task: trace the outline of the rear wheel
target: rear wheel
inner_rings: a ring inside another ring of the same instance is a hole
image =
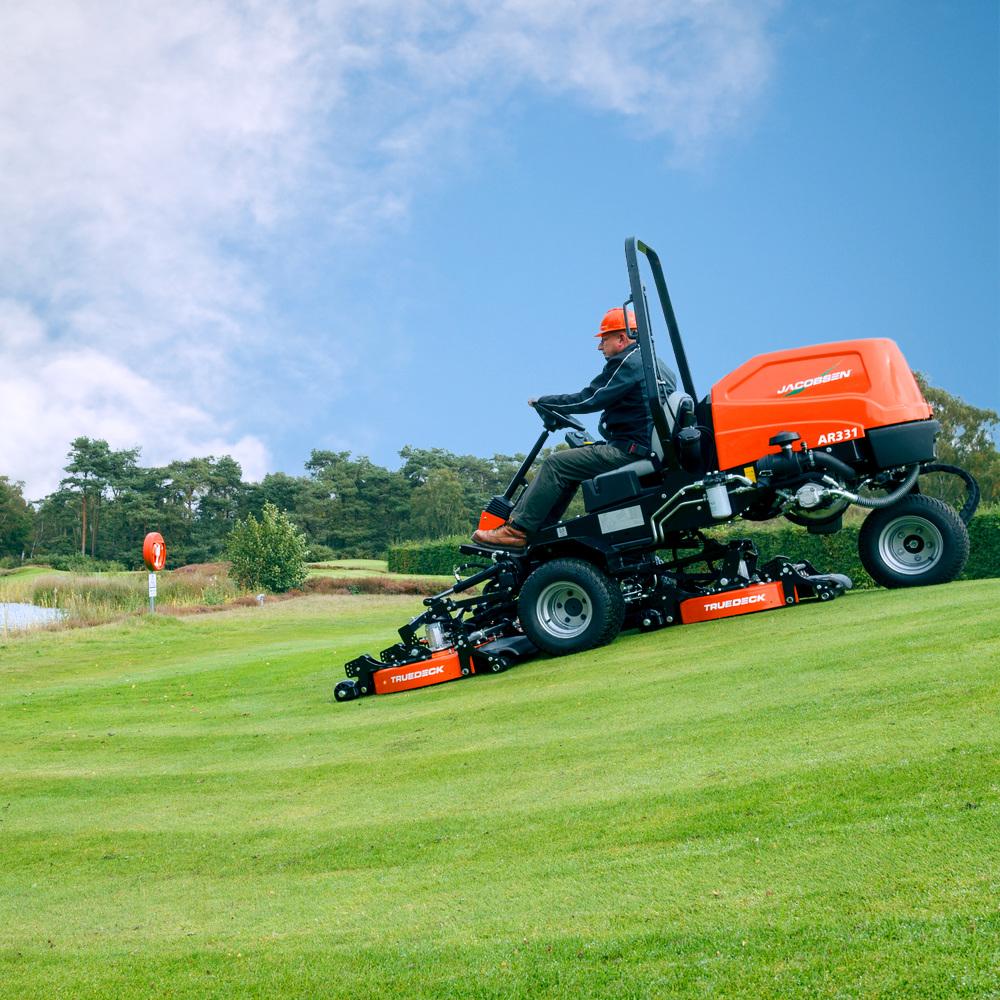
[[[919,494],[910,494],[889,507],[875,510],[866,518],[859,532],[858,545],[861,562],[875,581],[886,588],[896,588],[944,583],[953,580],[962,570],[969,554],[969,539],[965,525],[955,510],[940,500]]]
[[[535,645],[551,654],[560,655],[582,651],[608,643],[618,634],[624,621],[625,605],[618,583],[590,563],[576,559],[559,559],[538,567],[528,578],[522,588],[518,600],[518,614],[525,633]]]

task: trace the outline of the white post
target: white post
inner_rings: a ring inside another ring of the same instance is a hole
[[[150,613],[155,613],[155,600],[157,592],[156,572],[150,572],[148,579],[148,589],[150,608]]]

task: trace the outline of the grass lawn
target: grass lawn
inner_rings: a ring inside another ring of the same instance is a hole
[[[361,559],[352,559],[309,564],[307,570],[308,577],[327,577],[348,580],[373,579],[391,581],[416,581],[427,585],[426,593],[430,594],[446,588],[454,583],[454,578],[449,576],[418,574],[410,574],[388,573],[387,560]]]
[[[386,560],[366,559],[345,559],[341,560],[332,560],[308,564],[308,575],[339,576],[357,575],[368,576],[382,575],[388,572]]]
[[[46,566],[39,566],[31,565],[13,569],[0,571],[0,591],[7,585],[15,585],[44,576],[71,576],[67,572],[56,570]]]
[[[539,659],[500,675],[337,706],[330,698],[345,659],[389,645],[396,627],[422,607],[414,597],[314,597],[195,618],[134,618],[114,625],[22,637],[0,646],[0,995],[7,997],[695,998],[998,997],[1000,987],[1000,580],[983,580],[915,591],[858,593],[827,604],[620,638],[610,647],[568,659]]]

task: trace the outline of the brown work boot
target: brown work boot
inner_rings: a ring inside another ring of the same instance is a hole
[[[476,530],[471,538],[473,542],[484,545],[503,548],[524,548],[527,543],[527,536],[525,532],[511,524],[506,523],[497,528],[485,530]]]

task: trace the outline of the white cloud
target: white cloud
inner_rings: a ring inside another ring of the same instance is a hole
[[[269,470],[267,446],[251,435],[225,434],[212,414],[189,402],[175,399],[171,389],[157,381],[155,370],[144,374],[97,350],[87,348],[62,350],[53,344],[38,352],[37,341],[44,337],[42,323],[22,307],[0,301],[0,346],[5,360],[0,379],[0,468],[12,470],[13,478],[25,480],[27,497],[39,498],[57,487],[70,441],[81,434],[105,439],[116,449],[140,445],[145,464],[167,464],[172,458],[209,454],[229,454],[241,463],[246,478],[258,480]]]
[[[254,472],[268,460],[263,444],[236,426],[220,437],[248,382],[235,358],[273,365],[278,338],[289,336],[268,305],[269,277],[253,256],[306,217],[346,236],[399,221],[424,176],[448,166],[436,150],[462,147],[504,102],[532,90],[554,94],[668,137],[678,156],[692,157],[751,104],[768,74],[767,6],[755,0],[639,0],[628,6],[608,0],[412,0],[238,3],[233,0],[145,0],[123,5],[56,0],[41,6],[8,4],[0,8],[0,221],[0,330],[5,352],[0,371],[0,473],[27,479],[36,492],[55,478],[72,436],[103,436],[116,446],[142,444],[146,461],[230,451]],[[291,342],[300,370],[335,381],[340,374],[315,346]],[[152,414],[150,394],[177,414],[172,436]]]

